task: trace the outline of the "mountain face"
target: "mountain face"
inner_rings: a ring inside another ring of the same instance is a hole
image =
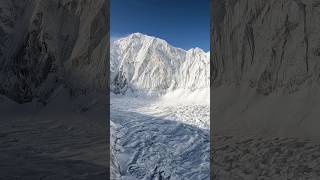
[[[211,72],[213,96],[213,103],[216,108],[214,116],[217,133],[223,133],[240,131],[250,133],[258,131],[262,134],[269,134],[275,136],[319,137],[317,128],[319,124],[318,119],[319,115],[317,110],[320,106],[319,92],[320,74],[320,33],[320,3],[314,0],[222,0],[213,2],[212,37],[211,41],[212,45],[211,54],[212,61]]]
[[[267,95],[280,90],[283,90],[289,93],[295,92],[311,83],[316,84],[320,81],[319,76],[320,72],[319,65],[320,50],[319,46],[320,35],[317,33],[320,28],[320,4],[315,0],[281,0],[277,1],[269,0],[246,0],[242,1],[234,0],[224,0],[216,2],[216,9],[220,12],[215,13],[214,23],[213,56],[213,72],[214,86],[219,86],[226,83],[239,84],[244,82],[261,94]]]
[[[106,92],[106,79],[107,59],[109,55],[108,46],[108,5],[107,1],[83,0],[2,0],[0,3],[0,93],[5,95],[18,102],[22,103],[38,99],[45,102],[59,86],[67,86],[71,94],[85,94],[89,92]]]
[[[192,91],[209,87],[209,75],[210,71],[209,67],[209,54],[198,48],[191,49],[187,51],[171,46],[164,40],[139,33],[135,33],[115,41],[111,47],[110,72],[111,70],[110,88],[115,94],[123,93],[121,94],[132,93],[163,94],[170,91],[178,89],[187,89]]]

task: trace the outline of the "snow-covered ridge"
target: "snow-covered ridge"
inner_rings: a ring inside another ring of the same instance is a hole
[[[111,77],[110,82],[111,92],[118,94],[120,93],[125,94],[132,93],[137,94],[141,93],[146,94],[163,94],[178,89],[185,89],[189,91],[194,91],[201,89],[209,88],[210,61],[209,52],[205,52],[199,48],[194,48],[186,50],[172,46],[164,40],[139,33],[134,33],[112,42],[110,64]]]

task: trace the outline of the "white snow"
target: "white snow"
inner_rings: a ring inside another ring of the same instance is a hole
[[[189,96],[180,92],[176,92],[181,96],[175,96],[175,91],[174,93],[166,95],[162,97],[151,97],[147,98],[139,97],[121,96],[111,95],[111,102],[112,110],[124,111],[129,112],[140,113],[154,117],[162,118],[162,119],[178,121],[184,123],[203,129],[209,130],[210,124],[209,114],[210,110],[209,104],[204,103],[200,103],[200,100],[192,99],[193,96],[196,96],[196,94],[192,94]],[[182,99],[185,97],[185,100]],[[111,114],[113,113],[111,110]]]
[[[187,51],[170,45],[165,41],[155,37],[144,35],[140,33],[134,33],[113,43],[111,50],[111,124],[111,153],[114,157],[112,161],[112,173],[114,179],[210,179],[210,156],[209,133],[210,122],[209,117],[209,101],[210,97],[209,84],[209,52],[205,52],[199,48],[194,48]]]
[[[161,100],[153,99],[145,99],[130,97],[112,96],[111,101],[111,150],[116,157],[116,163],[119,167],[118,177],[132,179],[154,179],[159,178],[182,179],[209,179],[210,175],[210,168],[209,123],[209,106],[205,105],[179,104],[183,102],[171,102],[168,104]]]
[[[154,94],[161,95],[177,89],[187,89],[191,91],[194,91],[198,89],[209,88],[210,59],[209,54],[198,48],[194,48],[187,51],[180,48],[173,47],[163,40],[155,37],[144,35],[140,33],[135,33],[120,39],[112,43],[111,52],[111,68],[111,92],[127,94],[128,93],[154,95]]]

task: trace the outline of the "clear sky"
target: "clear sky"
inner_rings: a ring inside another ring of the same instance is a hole
[[[182,48],[187,50],[195,47],[199,47],[206,51],[209,51],[210,43],[210,0],[110,0],[110,35],[112,40],[125,36],[132,33],[138,32],[149,35],[158,37],[165,40],[173,46]]]

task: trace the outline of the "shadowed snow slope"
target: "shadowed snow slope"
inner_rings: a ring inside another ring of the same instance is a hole
[[[68,90],[64,89],[53,101],[45,106],[35,101],[23,104],[19,104],[11,100],[4,96],[0,96],[0,113],[1,117],[0,130],[0,179],[100,179],[108,179],[107,162],[107,134],[105,123],[107,118],[100,118],[105,116],[106,107],[102,96],[92,95],[91,97],[71,98],[68,94]]]
[[[212,115],[215,120],[214,132],[221,135],[254,134],[261,136],[294,137],[320,139],[320,134],[318,128],[320,124],[319,117],[320,93],[320,63],[319,59],[320,53],[319,43],[320,39],[320,11],[319,0],[279,0],[275,1],[257,0],[222,0],[213,2],[212,35],[212,51],[211,56],[212,60],[211,73],[212,77],[213,105],[214,110]]]
[[[0,179],[108,179],[108,175],[106,138],[107,134],[106,127],[106,99],[107,75],[109,51],[109,20],[108,16],[109,6],[108,0],[0,0],[0,138]]]
[[[93,0],[65,0],[61,1],[53,0],[0,0],[0,93],[5,95],[19,103],[29,102],[36,98],[45,102],[60,85],[66,85],[73,94],[84,94],[92,92],[97,92],[106,93],[107,82],[107,57],[109,57],[108,26],[108,0],[99,1]]]

